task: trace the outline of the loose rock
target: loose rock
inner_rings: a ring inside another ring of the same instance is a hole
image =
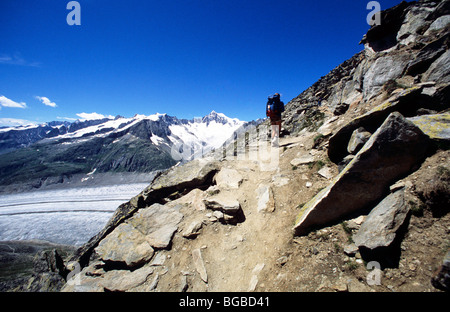
[[[242,176],[237,170],[233,169],[226,168],[222,168],[219,172],[215,177],[215,179],[216,183],[219,188],[225,188],[238,189],[241,184],[243,180]]]
[[[351,154],[356,154],[368,140],[370,138],[371,134],[371,133],[367,131],[362,127],[360,127],[353,132],[348,145],[347,147],[347,151]]]
[[[272,191],[271,186],[266,184],[261,184],[256,191],[258,202],[257,207],[257,211],[260,212],[273,212],[275,209],[275,204]]]
[[[389,195],[374,208],[367,217],[360,229],[353,237],[356,246],[372,250],[382,247],[389,247],[395,239],[398,231],[405,221],[409,211],[409,205],[406,206],[403,188]]]
[[[101,284],[104,288],[110,291],[126,291],[143,284],[147,280],[148,276],[152,274],[154,269],[150,266],[145,266],[132,272],[125,270],[115,270],[109,271],[104,274],[102,279]]]
[[[203,225],[202,221],[194,220],[196,221],[191,222],[187,228],[183,231],[182,236],[186,238],[194,238],[200,233],[200,229],[201,229]]]
[[[202,257],[201,250],[199,249],[194,249],[192,252],[193,261],[197,271],[200,275],[201,279],[206,283],[208,283],[208,277],[206,269],[204,265],[203,259]]]
[[[314,157],[310,155],[307,155],[302,157],[293,159],[290,163],[293,166],[297,166],[311,163],[315,161],[315,159]]]

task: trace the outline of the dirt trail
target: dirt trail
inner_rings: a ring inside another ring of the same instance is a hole
[[[178,232],[173,239],[171,251],[159,251],[167,257],[163,265],[169,270],[160,270],[157,290],[163,291],[179,291],[187,279],[189,291],[230,291],[271,290],[271,286],[260,278],[268,272],[275,272],[286,259],[285,253],[293,238],[292,227],[298,205],[307,201],[319,189],[327,184],[327,178],[321,178],[314,172],[318,170],[307,164],[295,168],[289,163],[291,159],[299,155],[308,154],[307,149],[312,146],[312,137],[309,133],[293,138],[282,138],[278,150],[280,162],[270,170],[261,167],[259,161],[231,159],[223,161],[222,167],[236,170],[243,178],[239,188],[220,188],[220,197],[236,199],[240,202],[246,220],[235,225],[210,221],[211,210],[205,210],[200,201],[207,192],[195,191],[170,204],[183,206],[180,210],[185,216]],[[191,254],[194,249],[200,249],[208,277],[207,284],[202,280],[197,271]],[[258,197],[257,190],[260,185],[269,186],[271,191],[267,211],[258,211]],[[193,239],[184,238],[181,233],[193,220],[203,220],[203,226],[198,236]],[[309,187],[305,186],[308,181],[313,185]]]
[[[308,201],[323,188],[327,186],[338,173],[337,166],[328,160],[326,141],[317,143],[318,133],[302,132],[298,136],[282,138],[278,150],[280,162],[269,171],[256,160],[226,159],[221,162],[221,167],[237,171],[243,178],[238,188],[218,187],[206,191],[196,190],[168,204],[178,208],[184,217],[169,249],[157,251],[163,261],[148,280],[133,291],[187,291],[202,292],[206,291],[223,292],[269,291],[280,292],[303,291],[313,292],[322,291],[437,291],[430,283],[433,273],[439,266],[448,241],[435,242],[433,238],[448,237],[450,216],[436,218],[427,212],[421,217],[412,216],[408,233],[402,244],[402,255],[398,268],[386,269],[381,273],[381,285],[369,285],[367,278],[370,272],[361,258],[346,255],[343,250],[351,241],[351,236],[358,230],[348,228],[341,223],[329,226],[301,237],[294,237],[292,228],[300,206]],[[212,195],[238,200],[246,220],[236,224],[225,224],[215,220],[212,210],[206,209],[202,200]],[[423,165],[423,169],[406,178],[414,184],[426,183],[426,178],[420,178],[421,171],[448,162],[449,152],[443,152],[433,157]],[[259,186],[270,186],[272,196],[265,211],[258,211],[258,202],[261,197],[258,193]],[[195,238],[186,238],[182,235],[192,222],[200,222],[204,224]],[[207,281],[203,280],[192,255],[193,250],[200,250],[202,261],[207,274]],[[294,166],[291,161],[298,158],[303,159],[312,157],[314,161]]]

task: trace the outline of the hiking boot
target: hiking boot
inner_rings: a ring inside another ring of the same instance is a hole
[[[279,147],[279,139],[278,137],[274,137],[271,142],[271,146],[274,147]]]

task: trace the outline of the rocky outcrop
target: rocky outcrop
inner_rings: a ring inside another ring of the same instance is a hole
[[[363,92],[363,96],[366,101],[368,101],[378,95],[386,83],[401,76],[405,69],[410,59],[409,55],[403,54],[395,55],[387,54],[376,59],[371,65],[364,76],[363,85],[364,85]]]
[[[354,131],[360,128],[364,128],[367,131],[372,133],[376,131],[381,124],[383,123],[387,116],[393,112],[399,112],[406,116],[413,116],[423,102],[422,95],[422,86],[418,86],[399,92],[381,104],[377,106],[362,116],[356,118],[341,128],[330,138],[329,142],[328,155],[331,160],[336,163],[340,162],[349,152],[347,151],[348,144]]]
[[[4,241],[0,242],[0,292],[10,291],[33,292],[50,292],[59,291],[64,284],[68,273],[65,263],[76,249],[75,247],[71,246],[60,245],[44,241],[35,240],[31,241]]]
[[[171,241],[173,235],[178,228],[178,225],[184,216],[176,210],[178,209],[158,204],[155,204],[147,208],[142,209],[131,218],[126,221],[145,236],[147,242],[154,248],[159,249],[163,249],[168,247]]]
[[[408,173],[423,161],[429,145],[429,139],[421,130],[398,113],[392,113],[372,136],[362,149],[344,170],[336,177],[332,183],[309,202],[304,205],[295,222],[294,230],[297,235],[304,234],[312,228],[335,221],[348,214],[364,208],[383,197],[389,186],[397,179]]]
[[[448,32],[446,1],[441,4],[434,2],[421,1],[409,3],[403,2],[395,7],[382,12],[382,24],[371,27],[361,42],[365,47],[364,51],[360,52],[331,71],[314,84],[288,103],[284,115],[286,128],[292,133],[297,133],[304,128],[313,129],[315,122],[313,116],[317,117],[317,112],[321,107],[325,107],[336,115],[341,116],[360,109],[361,104],[368,104],[372,107],[392,96],[392,92],[396,90],[406,90],[422,83],[435,82],[437,88],[441,90],[445,99],[436,95],[428,96],[418,91],[403,103],[403,108],[399,111],[406,117],[411,117],[415,115],[415,110],[421,107],[433,109],[440,111],[446,108],[449,101],[448,89],[448,47],[449,43]],[[388,115],[384,115],[374,129],[365,129],[372,133]],[[337,163],[345,157],[341,155],[335,160],[331,159]],[[397,109],[386,112],[389,114]],[[356,126],[348,135],[351,135]]]
[[[128,267],[134,267],[150,260],[154,253],[152,246],[147,241],[145,236],[136,229],[130,223],[121,223],[115,230],[102,240],[96,250],[96,252],[103,261],[118,262],[123,263]]]
[[[151,184],[143,191],[129,201],[119,206],[103,230],[95,236],[87,243],[78,250],[73,260],[79,261],[83,268],[89,262],[89,258],[93,251],[104,238],[123,222],[131,217],[141,208],[149,207],[154,204],[165,204],[170,198],[174,199],[195,189],[205,189],[214,183],[212,181],[214,176],[219,170],[218,163],[209,159],[199,159],[180,166],[174,167],[156,176]]]
[[[404,1],[396,6],[392,8],[382,11],[380,18],[383,22],[378,25],[372,26],[360,42],[366,45],[366,49],[370,49],[376,52],[384,51],[388,49],[392,48],[398,43],[397,38],[397,34],[400,30],[402,26],[405,17],[408,11],[408,7],[411,5]]]
[[[425,45],[418,53],[416,58],[408,63],[405,74],[408,75],[415,76],[422,72],[426,69],[438,58],[448,50],[449,40],[449,35],[447,34],[440,38]],[[426,80],[435,81],[430,79]]]
[[[122,292],[139,286],[146,282],[149,276],[153,273],[154,269],[150,266],[146,266],[131,272],[122,270],[115,270],[109,271],[104,274],[103,279],[100,284],[105,290],[115,292]]]
[[[155,204],[147,208],[142,209],[117,227],[108,235],[100,241],[99,245],[95,250],[96,252],[104,262],[117,262],[124,263],[131,268],[147,262],[151,259],[154,253],[154,249],[168,248],[174,233],[178,228],[179,223],[183,217],[176,209],[158,204]]]

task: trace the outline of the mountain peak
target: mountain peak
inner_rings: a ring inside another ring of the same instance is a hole
[[[232,118],[227,117],[225,114],[221,113],[217,113],[217,112],[213,110],[212,112],[202,118],[201,122],[209,124],[209,123],[214,121],[214,122],[222,124],[226,124],[228,123],[235,124],[242,123],[241,121],[235,118],[234,119]]]
[[[214,110],[212,110],[209,115],[210,116],[214,116],[223,115],[225,114],[218,113]]]

